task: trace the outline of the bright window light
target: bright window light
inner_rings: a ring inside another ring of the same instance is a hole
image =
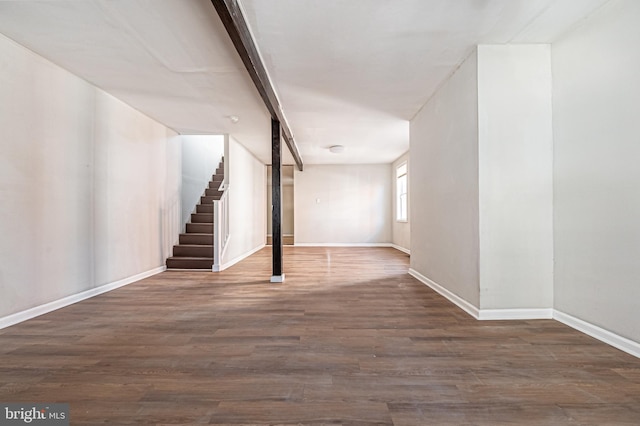
[[[408,221],[408,213],[407,208],[408,204],[407,199],[408,197],[407,164],[406,162],[397,167],[396,172],[396,220],[404,222]]]

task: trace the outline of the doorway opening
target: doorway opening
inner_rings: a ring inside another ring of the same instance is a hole
[[[294,245],[294,165],[282,165],[281,169],[282,173],[282,239],[284,245]],[[266,169],[267,175],[267,229],[266,244],[271,246],[272,242],[272,169],[271,165],[267,165]]]

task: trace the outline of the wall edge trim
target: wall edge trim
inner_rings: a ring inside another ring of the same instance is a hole
[[[165,271],[167,266],[161,266],[126,278],[78,293],[34,307],[0,318],[0,329],[6,328],[68,306],[116,289]]]
[[[479,312],[479,320],[521,320],[544,319],[553,319],[553,308],[516,308],[514,309],[481,309]]]
[[[553,319],[611,346],[636,357],[640,359],[640,343],[624,337],[593,324],[575,317],[566,313],[553,309]]]
[[[247,252],[236,257],[235,258],[221,264],[218,268],[214,268],[212,272],[220,272],[232,266],[250,256],[260,250],[266,246],[264,243],[248,251]]]
[[[295,242],[294,246],[305,247],[393,247],[391,243],[301,243]]]
[[[475,306],[428,278],[412,268],[409,269],[409,274],[441,295],[476,319],[479,319],[480,311]]]
[[[613,347],[640,359],[640,343],[624,337],[593,324],[552,308],[516,309],[491,309],[479,310],[468,302],[411,268],[409,274],[441,295],[478,320],[502,320],[535,319],[553,319]]]
[[[410,249],[405,248],[395,244],[391,243],[390,246],[391,247],[404,253],[410,255],[411,253]]]

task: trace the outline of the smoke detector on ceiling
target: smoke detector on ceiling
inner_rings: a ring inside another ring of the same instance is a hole
[[[345,148],[343,145],[335,145],[330,147],[329,146],[329,151],[336,154],[344,152]]]

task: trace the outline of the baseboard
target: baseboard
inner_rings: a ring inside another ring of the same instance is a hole
[[[478,320],[518,320],[541,319],[553,319],[553,309],[549,308],[519,308],[515,309],[480,309]]]
[[[409,255],[411,254],[410,250],[392,243],[295,243],[294,246],[305,247],[388,247],[393,248]]]
[[[301,247],[392,247],[391,243],[301,243],[297,242],[293,245]]]
[[[39,316],[65,307],[96,296],[113,290],[165,271],[167,266],[162,266],[145,272],[94,288],[47,303],[1,318],[0,319],[0,329],[2,329]]]
[[[431,288],[435,291],[443,296],[473,317],[479,320],[512,320],[535,319],[553,319],[553,309],[539,308],[525,309],[479,309],[470,303],[433,281],[413,269],[409,269],[409,274]]]
[[[477,308],[465,300],[438,284],[418,272],[412,268],[409,269],[409,274],[418,280],[446,298],[450,301],[473,317],[479,319],[480,316],[478,308]]]
[[[411,252],[410,250],[392,243],[389,246],[393,248],[409,255],[411,254]]]
[[[634,341],[611,332],[600,327],[557,310],[553,310],[553,318],[558,321],[568,326],[586,334],[594,338],[632,355],[636,357],[640,358],[640,343]]]
[[[463,299],[426,277],[413,269],[409,269],[409,274],[418,280],[446,298],[460,308],[478,320],[508,320],[541,319],[553,319],[605,343],[636,357],[640,358],[640,343],[626,338],[611,332],[600,327],[557,310],[549,308],[517,309],[484,309],[480,310]]]
[[[214,267],[213,272],[219,272],[224,270],[232,266],[250,256],[260,250],[267,245],[263,243],[255,248],[241,255],[222,264],[217,268]]]

